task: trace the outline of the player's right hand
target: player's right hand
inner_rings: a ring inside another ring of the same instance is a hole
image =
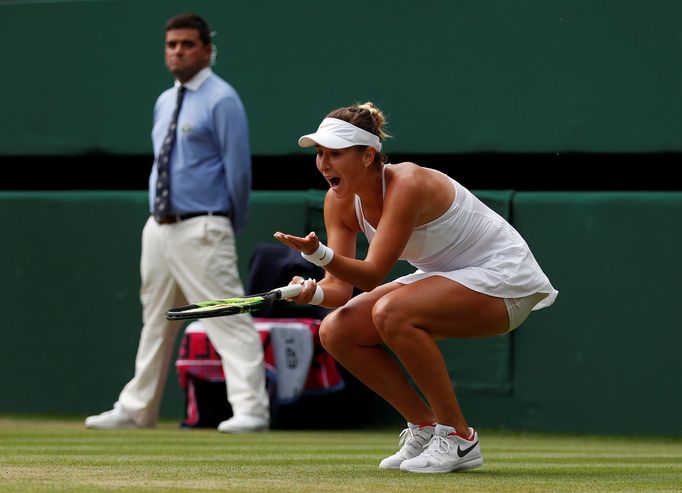
[[[294,276],[289,284],[289,285],[298,284],[302,285],[302,291],[298,296],[294,298],[290,298],[290,300],[298,304],[309,304],[312,299],[315,292],[317,284],[316,280],[311,278],[305,279],[299,276]]]

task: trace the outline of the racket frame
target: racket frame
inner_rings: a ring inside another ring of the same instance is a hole
[[[179,307],[172,308],[166,312],[166,316],[167,320],[190,320],[202,318],[207,318],[232,315],[242,313],[247,313],[264,309],[272,305],[274,301],[296,297],[302,290],[302,284],[294,284],[274,289],[270,291],[263,293],[231,298],[220,300],[209,300]],[[257,299],[253,302],[249,303],[249,299]],[[240,305],[239,300],[244,300]]]

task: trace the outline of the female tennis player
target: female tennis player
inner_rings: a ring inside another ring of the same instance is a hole
[[[325,318],[320,329],[321,345],[352,373],[391,404],[408,422],[401,435],[399,452],[381,461],[380,468],[422,473],[442,473],[478,467],[483,463],[477,431],[470,427],[460,408],[442,355],[435,340],[445,338],[475,338],[495,336],[514,330],[535,310],[551,305],[558,294],[539,266],[525,241],[510,224],[476,198],[469,190],[441,172],[409,162],[387,165],[381,142],[386,139],[384,114],[373,104],[367,103],[332,110],[314,133],[299,138],[300,147],[317,147],[316,166],[330,186],[325,198],[324,213],[328,246],[321,243],[314,231],[302,238],[277,231],[274,238],[299,251],[308,260],[325,268],[326,275],[319,283],[295,277],[291,283],[303,283],[302,293],[293,300],[337,309]],[[415,273],[381,284],[399,258],[407,261],[417,268]],[[370,244],[366,259],[355,259],[356,234],[363,231]],[[387,346],[396,355],[425,399],[412,387],[402,369],[381,346]],[[364,292],[351,299],[354,286]]]

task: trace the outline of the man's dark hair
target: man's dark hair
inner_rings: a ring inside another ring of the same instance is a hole
[[[184,13],[173,17],[167,21],[165,31],[176,29],[183,29],[187,28],[191,29],[195,29],[199,32],[199,36],[205,46],[210,43],[210,29],[208,23],[200,16],[194,13]]]

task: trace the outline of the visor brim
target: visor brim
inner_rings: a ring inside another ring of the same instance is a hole
[[[299,147],[312,147],[319,145],[332,149],[341,149],[351,147],[355,145],[354,143],[335,135],[322,132],[318,132],[306,135],[299,138],[298,143]]]

